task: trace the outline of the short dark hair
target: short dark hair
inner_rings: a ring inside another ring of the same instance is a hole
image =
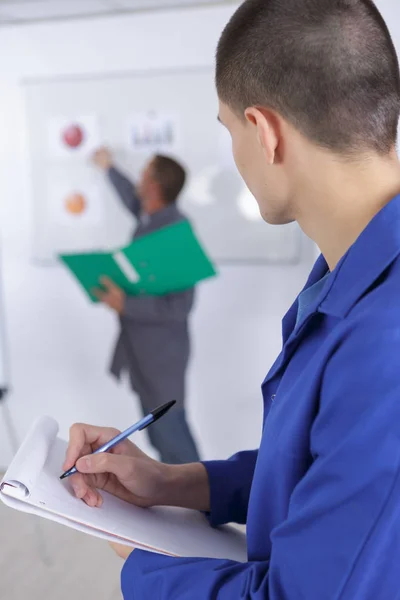
[[[163,198],[166,204],[171,204],[175,203],[185,184],[186,180],[186,171],[178,162],[171,158],[163,155],[156,155],[152,162],[152,171],[154,179],[159,185],[162,193]]]
[[[237,10],[223,32],[217,48],[216,82],[219,98],[239,115],[243,115],[245,109],[252,106],[274,109],[309,139],[321,146],[340,153],[351,154],[355,152],[373,150],[381,154],[388,153],[396,143],[400,106],[400,82],[398,57],[386,24],[372,0],[246,0]]]

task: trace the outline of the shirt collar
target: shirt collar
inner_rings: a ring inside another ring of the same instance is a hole
[[[150,215],[146,213],[142,213],[141,218],[142,221],[147,224],[155,224],[159,222],[163,222],[173,215],[177,212],[177,207],[175,203],[165,207],[158,211]]]
[[[400,194],[386,205],[372,220],[340,261],[329,279],[319,303],[318,311],[327,314],[341,318],[345,317],[357,302],[379,277],[394,261],[400,255]],[[328,268],[325,259],[321,256],[318,260],[310,276],[307,287],[320,278]]]

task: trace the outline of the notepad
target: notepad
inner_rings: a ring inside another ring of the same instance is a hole
[[[101,508],[91,508],[74,496],[69,479],[59,480],[68,443],[58,437],[58,423],[50,417],[42,417],[34,423],[7,471],[0,485],[0,499],[11,508],[36,515],[100,538],[145,550],[173,556],[223,558],[244,562],[247,558],[245,534],[233,527],[228,526],[218,529],[212,529],[204,515],[196,511],[170,507],[139,508],[102,491],[104,502]]]
[[[216,270],[187,220],[165,227],[135,240],[128,246],[112,252],[96,252],[61,255],[60,259],[72,273],[93,303],[99,301],[92,291],[99,286],[102,275],[108,277],[129,295],[160,295],[187,290],[202,280],[216,276]]]

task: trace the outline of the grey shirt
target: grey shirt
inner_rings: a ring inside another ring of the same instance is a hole
[[[118,378],[123,370],[128,370],[133,388],[140,396],[148,409],[174,398],[180,404],[184,402],[185,388],[185,375],[190,352],[188,318],[194,302],[194,288],[183,292],[167,294],[163,296],[127,296],[124,311],[121,321],[121,327],[111,365],[111,372]],[[176,205],[171,205],[152,215],[142,215],[140,200],[131,181],[113,167],[109,171],[109,178],[122,201],[139,221],[134,235],[134,239],[185,219],[184,215],[179,210]]]

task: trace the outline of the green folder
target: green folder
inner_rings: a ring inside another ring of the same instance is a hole
[[[189,222],[182,221],[139,238],[127,247],[111,252],[96,252],[80,254],[64,254],[59,257],[77,279],[92,301],[97,303],[97,299],[93,294],[93,289],[100,286],[100,278],[106,275],[129,295],[162,295],[173,292],[183,291],[192,287],[200,281],[216,275],[216,270],[197,239]]]

